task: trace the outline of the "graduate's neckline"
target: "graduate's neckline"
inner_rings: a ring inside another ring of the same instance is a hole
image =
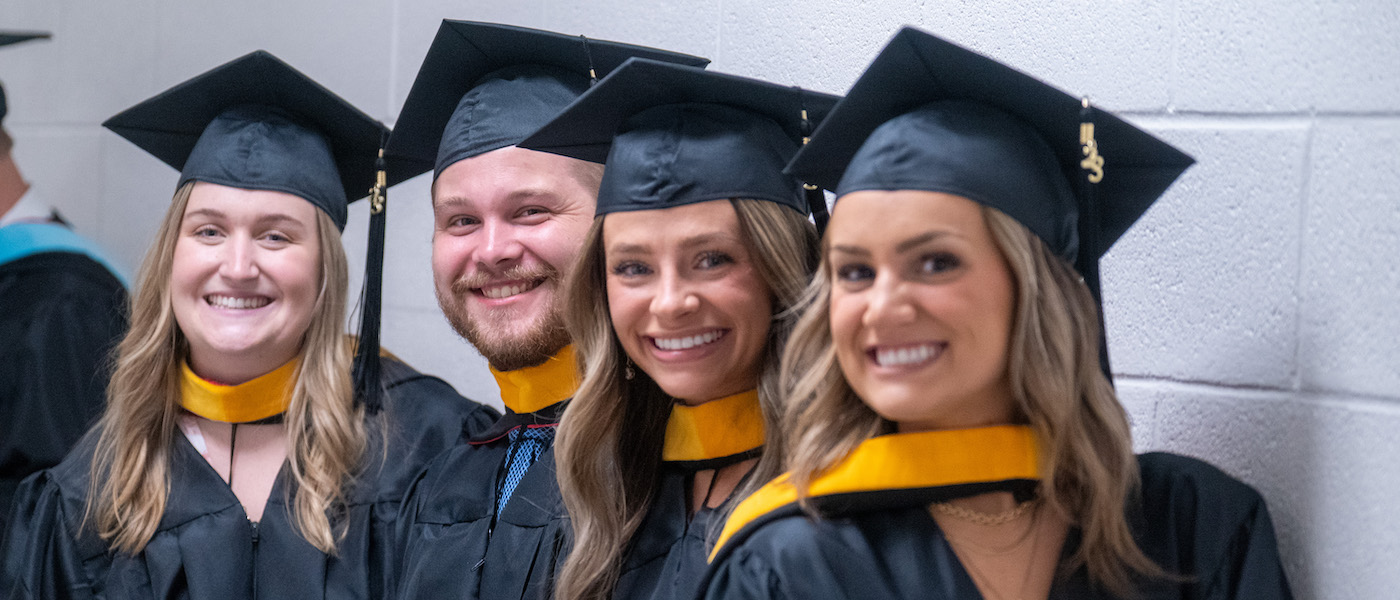
[[[574,347],[570,345],[565,347],[539,365],[511,371],[500,371],[493,367],[489,370],[499,385],[503,404],[512,412],[518,414],[534,413],[571,398],[577,390],[580,380],[577,371]]]
[[[249,423],[262,422],[285,412],[290,404],[296,376],[300,363],[300,358],[296,357],[271,372],[237,385],[223,385],[205,380],[193,372],[186,361],[181,364],[180,405],[187,411],[197,416],[214,421],[229,423]]]
[[[858,506],[861,495],[894,494],[902,499],[927,503],[974,491],[1011,490],[1032,487],[1041,477],[1039,443],[1033,430],[1027,425],[1003,425],[968,429],[889,434],[867,439],[848,455],[812,481],[807,492],[815,503],[840,497],[847,505]],[[712,560],[724,545],[741,530],[770,514],[797,503],[798,493],[786,474],[761,488],[738,505],[726,523],[711,554]]]
[[[756,457],[761,453],[765,440],[765,427],[757,390],[754,389],[696,405],[674,404],[668,419],[661,459],[670,466],[693,470],[716,469]]]

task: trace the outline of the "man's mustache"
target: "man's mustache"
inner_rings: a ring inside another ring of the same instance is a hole
[[[450,289],[456,295],[462,295],[485,286],[492,282],[524,280],[528,281],[539,280],[553,280],[558,278],[558,270],[548,265],[541,264],[533,266],[517,266],[501,271],[495,272],[483,269],[462,277],[453,282]]]

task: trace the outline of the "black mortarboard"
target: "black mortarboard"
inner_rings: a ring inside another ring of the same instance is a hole
[[[853,191],[909,189],[953,193],[1001,210],[1027,227],[1080,271],[1094,296],[1099,299],[1098,260],[1194,160],[1145,131],[1011,67],[908,26],[894,36],[789,166],[790,173],[842,195]]]
[[[0,30],[0,47],[36,39],[47,39],[51,37],[50,32],[30,31]],[[0,86],[0,120],[2,122],[7,113],[7,103],[3,87],[4,86]]]
[[[179,186],[191,181],[203,181],[244,189],[281,191],[303,198],[324,212],[343,230],[347,217],[347,204],[374,192],[362,316],[354,373],[357,394],[370,412],[377,412],[382,404],[379,380],[379,346],[380,284],[382,275],[384,162],[379,155],[389,129],[335,94],[266,51],[256,51],[186,81],[108,119],[103,125],[180,171]]]
[[[630,57],[642,57],[696,66],[706,66],[708,59],[645,47],[498,24],[444,20],[425,58],[401,112],[386,152],[391,164],[390,183],[396,183],[432,169],[436,175],[455,162],[504,147],[515,145],[554,117],[589,87],[590,81],[605,75]]]
[[[343,230],[349,202],[366,196],[375,180],[375,159],[388,128],[266,51],[255,51],[175,86],[108,119],[103,125],[180,171],[180,184],[197,180],[246,189],[281,191],[302,197],[326,213]]]
[[[753,79],[644,59],[631,59],[568,107],[558,117],[518,145],[524,147],[607,164],[598,196],[597,214],[665,208],[713,200],[737,198],[768,200],[807,214],[809,209],[799,181],[781,172],[810,131],[810,123],[820,122],[839,97]]]

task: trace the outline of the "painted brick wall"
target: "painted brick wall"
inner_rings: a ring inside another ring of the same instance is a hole
[[[109,115],[212,66],[259,47],[274,52],[386,122],[393,121],[441,17],[495,21],[648,44],[709,56],[714,69],[840,93],[901,24],[914,24],[975,48],[1121,113],[1181,146],[1200,160],[1111,252],[1105,262],[1106,319],[1121,394],[1133,417],[1138,448],[1168,450],[1204,457],[1259,488],[1269,501],[1295,590],[1300,598],[1393,598],[1400,587],[1400,520],[1394,516],[1400,476],[1400,194],[1400,4],[1389,0],[1138,0],[943,0],[828,0],[504,1],[373,0],[0,0],[0,27],[53,30],[55,40],[0,50],[0,78],[9,93],[17,159],[43,196],[135,270],[176,181],[172,171],[96,125]],[[392,190],[384,337],[388,346],[420,369],[443,376],[469,396],[499,402],[481,358],[447,328],[430,291],[428,181],[421,177]],[[362,264],[365,212],[358,207],[345,234],[354,270]]]

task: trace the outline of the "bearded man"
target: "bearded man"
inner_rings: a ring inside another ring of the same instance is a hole
[[[432,170],[434,223],[432,264],[437,298],[450,323],[488,360],[507,412],[493,427],[440,456],[414,481],[399,521],[400,564],[395,568],[399,598],[547,598],[568,542],[569,526],[556,481],[551,448],[555,425],[579,381],[570,340],[555,302],[563,295],[560,286],[593,219],[602,165],[514,146],[557,115],[595,80],[633,56],[704,66],[705,59],[641,47],[509,26],[445,20],[428,52],[386,149],[395,180]]]

